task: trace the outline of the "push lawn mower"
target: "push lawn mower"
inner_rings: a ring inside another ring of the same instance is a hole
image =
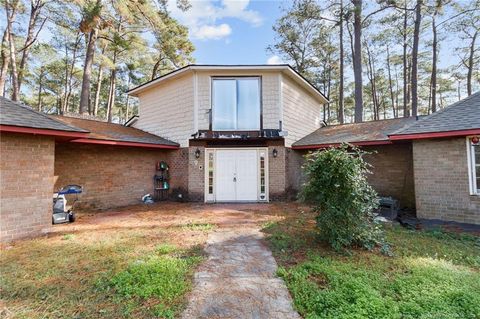
[[[56,193],[54,193],[53,202],[53,207],[52,224],[58,224],[70,222],[75,222],[75,215],[73,211],[74,206],[78,199],[78,194],[82,193],[84,187],[77,185],[68,185],[63,187]],[[76,196],[74,200],[72,205],[68,208],[67,204],[67,200],[65,195],[75,194]]]

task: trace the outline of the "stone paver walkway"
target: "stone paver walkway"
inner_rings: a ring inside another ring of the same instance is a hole
[[[195,318],[273,318],[279,319],[286,318],[301,318],[292,307],[291,298],[283,281],[275,275],[277,265],[270,251],[262,242],[262,233],[255,227],[238,227],[233,228],[221,228],[209,235],[206,250],[209,258],[199,268],[195,276],[194,288],[189,297],[189,303],[182,317],[186,319]]]

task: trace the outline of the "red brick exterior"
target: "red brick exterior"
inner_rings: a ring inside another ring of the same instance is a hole
[[[409,141],[408,143],[397,143],[390,145],[371,146],[362,148],[366,151],[373,153],[365,157],[365,160],[372,165],[371,169],[372,173],[368,178],[370,185],[378,192],[380,196],[391,196],[400,201],[401,207],[415,208],[415,194],[412,152],[412,146]]]
[[[458,138],[423,140],[418,140],[413,142],[413,155],[415,174],[415,188],[416,196],[417,216],[422,218],[447,220],[467,223],[480,224],[480,196],[470,195],[469,190],[467,152],[466,139],[462,137]]]
[[[269,197],[270,201],[285,200],[286,198],[286,171],[287,159],[286,148],[283,146],[268,146],[269,172]],[[273,157],[273,151],[275,148],[277,151],[277,157]]]
[[[169,155],[176,151],[170,151],[128,147],[112,146],[82,145],[74,143],[58,143],[55,148],[55,175],[56,179],[55,189],[67,184],[78,184],[84,186],[84,191],[79,197],[78,208],[102,209],[140,203],[141,197],[150,192],[153,196],[153,180],[156,162],[164,160],[171,166]],[[174,164],[171,174],[171,188],[177,187],[178,178],[183,174]]]
[[[51,225],[52,217],[52,201],[54,181],[53,177],[54,167],[54,140],[50,137],[17,134],[1,133],[0,138],[0,216],[0,241],[6,242],[26,237],[36,236],[48,231]]]
[[[366,156],[365,160],[373,166],[371,169],[372,174],[367,177],[373,188],[382,196],[391,196],[399,200],[402,207],[415,207],[415,196],[413,178],[413,168],[411,147],[410,143],[400,144],[384,145],[364,147],[364,150],[376,153]],[[293,194],[299,191],[304,180],[301,167],[304,162],[304,157],[309,151],[305,151],[288,149],[287,152],[287,197],[291,198]]]
[[[202,146],[190,146],[188,149],[188,162],[184,169],[188,171],[189,178],[188,179],[188,197],[190,201],[204,201],[205,173],[205,169],[204,165],[205,161],[205,148]],[[195,153],[198,148],[200,151],[200,156],[197,160]]]

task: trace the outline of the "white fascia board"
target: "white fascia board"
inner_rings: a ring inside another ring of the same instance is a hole
[[[323,95],[307,81],[290,67],[287,65],[283,64],[281,65],[217,65],[190,65],[172,72],[157,79],[140,86],[129,91],[128,94],[132,96],[138,96],[138,94],[164,81],[191,71],[233,71],[237,70],[258,71],[278,71],[283,72],[294,80],[303,87],[317,99],[322,104],[328,103],[328,99]]]

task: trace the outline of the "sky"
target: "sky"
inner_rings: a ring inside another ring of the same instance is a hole
[[[274,33],[271,27],[281,15],[280,7],[288,3],[281,0],[258,0],[254,1],[244,0],[225,0],[221,1],[203,0],[190,0],[192,7],[184,13],[176,7],[175,0],[170,0],[169,8],[174,18],[189,28],[190,37],[196,48],[194,55],[197,64],[251,64],[282,63],[280,59],[267,51],[266,47],[274,42]]]

